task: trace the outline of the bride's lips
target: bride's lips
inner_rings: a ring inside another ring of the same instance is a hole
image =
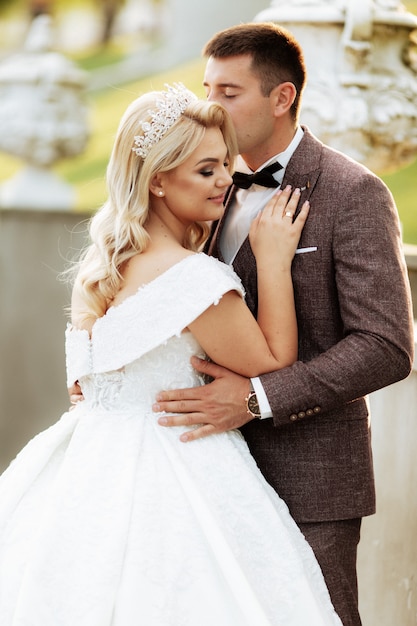
[[[213,202],[220,204],[223,204],[225,196],[225,193],[222,194],[217,196],[210,197],[209,199]]]

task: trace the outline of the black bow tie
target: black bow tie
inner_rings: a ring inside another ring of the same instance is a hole
[[[272,173],[279,171],[283,167],[280,163],[276,162],[255,173],[249,174],[238,172],[233,173],[233,183],[237,186],[243,189],[248,189],[253,184],[257,184],[266,187],[278,187],[280,183],[275,180]]]

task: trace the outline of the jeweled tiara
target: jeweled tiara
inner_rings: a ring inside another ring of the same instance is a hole
[[[132,149],[137,155],[145,159],[154,145],[159,142],[162,137],[172,126],[190,104],[198,99],[197,96],[190,91],[181,83],[174,83],[174,86],[166,85],[167,90],[161,92],[161,98],[157,99],[155,110],[147,110],[152,120],[140,123],[144,134],[134,137],[134,146]]]

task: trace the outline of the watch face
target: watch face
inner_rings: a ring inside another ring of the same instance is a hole
[[[260,410],[259,405],[257,399],[256,393],[253,392],[249,397],[248,402],[248,408],[250,412],[256,416],[260,416]]]

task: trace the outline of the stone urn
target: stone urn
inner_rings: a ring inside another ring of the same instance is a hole
[[[50,168],[61,159],[76,156],[84,150],[88,139],[87,107],[84,98],[87,75],[61,54],[52,50],[52,38],[51,17],[42,14],[33,21],[23,51],[13,55],[0,63],[0,150],[23,160],[27,164],[16,176],[0,185],[0,206],[6,208],[65,210],[74,208],[75,196],[73,188],[53,173]]]
[[[388,172],[410,164],[415,159],[417,152],[417,63],[416,42],[417,16],[407,12],[401,4],[393,0],[273,0],[270,7],[256,15],[255,21],[271,21],[283,25],[293,33],[301,44],[305,54],[308,76],[301,113],[301,122],[307,124],[322,141],[356,159],[378,173]]]

